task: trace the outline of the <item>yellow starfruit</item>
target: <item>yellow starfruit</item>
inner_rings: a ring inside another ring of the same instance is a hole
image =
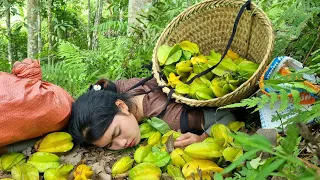
[[[35,149],[39,152],[46,152],[53,153],[66,152],[72,149],[74,144],[73,144],[71,135],[65,132],[54,132],[47,135],[42,139],[38,141],[35,145]]]
[[[175,150],[174,148],[174,152],[173,150],[170,155],[171,159],[171,162],[172,164],[181,168],[188,162],[192,161],[192,158],[187,155],[182,149],[178,148],[176,148]]]
[[[230,136],[231,132],[229,128],[223,124],[215,124],[211,127],[210,134],[211,136],[217,139],[222,138],[226,139],[225,140],[225,142],[224,146],[228,143],[232,143],[233,141],[233,137]]]
[[[159,144],[159,142],[161,138],[161,133],[158,131],[154,133],[148,138],[148,145],[156,145],[158,142]]]
[[[229,49],[227,52],[226,56],[224,57],[227,58],[231,58],[233,60],[240,58],[240,56],[236,53],[233,51]]]
[[[55,168],[59,167],[60,163],[59,162],[59,157],[56,155],[51,153],[43,152],[36,152],[31,156],[27,162],[27,163],[31,164],[38,169],[39,172],[41,173],[50,168]]]
[[[18,164],[12,167],[11,175],[14,180],[39,180],[39,173],[37,169],[32,165],[27,163],[21,163],[23,164]]]
[[[88,166],[85,164],[79,164],[81,165],[77,166],[76,170],[74,171],[73,175],[75,178],[75,180],[85,180],[90,179],[94,172],[92,171],[90,166]]]
[[[169,131],[162,136],[161,139],[161,143],[164,144],[165,144],[168,139],[168,138],[172,133],[173,135],[174,140],[175,140],[183,134],[181,132],[173,131],[175,130],[171,130]]]
[[[245,126],[245,123],[244,122],[234,121],[232,122],[230,122],[227,126],[231,131],[236,132],[241,128]]]
[[[222,155],[221,151],[220,153],[220,148],[217,144],[213,143],[198,142],[200,143],[196,143],[188,145],[184,150],[187,155],[193,158],[198,159],[211,159],[215,158],[223,156]]]
[[[196,176],[198,175],[199,177],[197,169],[199,168],[200,169],[202,173],[202,177],[207,177],[210,175],[211,171],[216,172],[222,172],[224,168],[218,167],[218,165],[212,161],[208,160],[194,160],[187,163],[183,166],[182,171],[183,174],[186,179],[192,179],[192,173]]]
[[[183,177],[182,173],[179,167],[172,165],[168,165],[167,167],[167,171],[168,175],[174,178],[179,177]]]
[[[131,156],[123,156],[123,157],[116,161],[113,165],[111,171],[113,176],[115,176],[115,175],[124,173],[131,169],[133,164],[134,160],[129,157]]]
[[[174,88],[176,88],[174,87],[178,84],[184,83],[179,80],[180,76],[176,76],[175,74],[171,72],[169,75],[168,81],[168,85]]]
[[[183,41],[180,43],[179,44],[181,48],[182,49],[186,51],[188,51],[192,53],[192,54],[196,54],[199,53],[199,48],[197,44],[196,43],[192,43],[192,42],[185,40],[187,41]]]
[[[47,180],[67,180],[70,172],[72,171],[73,167],[73,165],[71,164],[65,164],[61,165],[57,168],[53,168],[47,169],[44,173],[44,179]]]
[[[152,146],[150,145],[146,145],[148,146],[141,146],[135,151],[134,155],[134,159],[137,163],[141,163],[143,160],[151,150]]]
[[[208,62],[207,58],[203,55],[199,55],[199,56],[192,57],[191,59],[191,63],[194,65],[200,63],[208,63]]]
[[[2,155],[1,159],[1,163],[2,169],[3,170],[7,172],[10,172],[12,167],[17,164],[21,164],[25,162],[26,162],[26,156],[24,154],[15,152],[11,152],[13,153],[9,153]]]
[[[243,150],[238,148],[232,147],[226,147],[228,148],[224,149],[222,153],[225,160],[228,161],[233,162],[237,158],[243,154]]]
[[[154,164],[152,163],[141,163],[133,167],[129,172],[129,178],[132,180],[159,180],[161,176],[162,172],[160,168]]]

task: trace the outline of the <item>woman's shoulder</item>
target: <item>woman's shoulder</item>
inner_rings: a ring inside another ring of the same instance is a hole
[[[123,93],[125,92],[133,86],[145,79],[143,78],[132,78],[128,79],[123,79],[115,81],[116,86],[119,93]],[[151,79],[142,85],[134,89],[137,90],[143,90],[147,91],[151,89],[152,88],[157,86],[157,83],[155,79],[153,78]]]

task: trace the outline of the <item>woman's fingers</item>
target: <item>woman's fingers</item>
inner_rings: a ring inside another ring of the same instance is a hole
[[[184,133],[186,134],[182,134],[179,138],[178,137],[174,143],[174,146],[177,147],[184,147],[196,142],[198,142],[199,136],[195,134],[189,133]]]

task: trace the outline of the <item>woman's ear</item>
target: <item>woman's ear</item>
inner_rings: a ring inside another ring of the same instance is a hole
[[[115,103],[116,105],[121,111],[122,112],[126,114],[130,114],[129,109],[129,108],[125,102],[119,99],[117,99]]]

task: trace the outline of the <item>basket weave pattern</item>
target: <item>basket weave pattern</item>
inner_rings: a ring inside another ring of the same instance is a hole
[[[200,50],[203,54],[208,55],[212,49],[221,53],[224,51],[230,37],[235,20],[240,8],[246,1],[242,0],[208,0],[197,4],[187,9],[170,22],[161,34],[155,46],[153,53],[153,73],[159,85],[167,85],[166,81],[160,78],[160,69],[157,58],[157,51],[160,46],[164,44],[172,45],[187,40],[195,43],[199,45]],[[237,102],[253,93],[256,89],[258,81],[269,61],[270,60],[273,48],[274,37],[271,23],[264,12],[257,7],[254,3],[251,3],[251,11],[245,10],[238,25],[237,31],[231,46],[231,49],[236,52],[242,57],[246,58],[260,64],[258,68],[251,78],[240,86],[234,91],[222,97],[206,100],[202,100],[190,99],[173,93],[172,97],[179,103],[184,103],[191,106],[201,106],[218,107]],[[167,86],[163,90],[167,95],[170,90]]]

